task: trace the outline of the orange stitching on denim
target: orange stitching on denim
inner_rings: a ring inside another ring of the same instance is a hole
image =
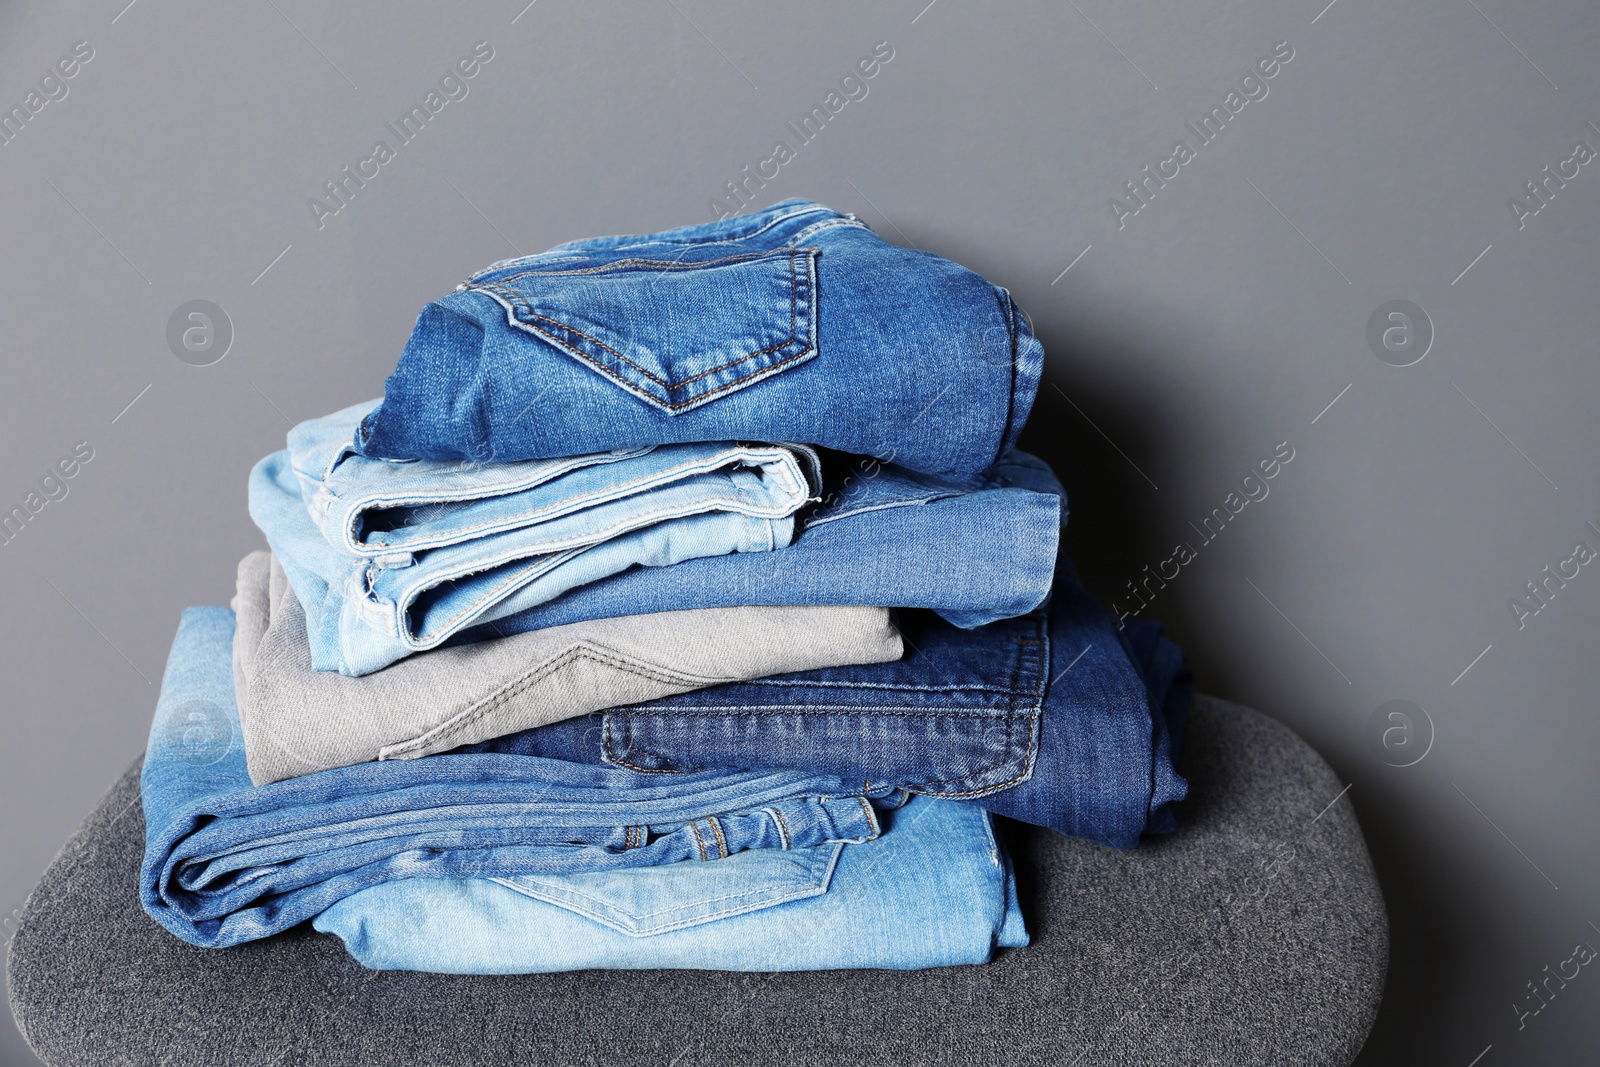
[[[708,856],[704,841],[694,821],[690,821],[687,825],[691,830],[698,844],[702,861],[708,860]]]
[[[721,854],[721,858],[726,858],[730,854],[717,817],[713,816],[708,816],[706,820],[716,837]]]
[[[775,807],[768,809],[778,826],[785,850],[792,848],[792,836],[780,811]]]
[[[869,829],[874,837],[878,836],[880,832],[874,812],[870,805],[865,798],[861,796],[857,796],[856,798],[861,806],[868,824]]]

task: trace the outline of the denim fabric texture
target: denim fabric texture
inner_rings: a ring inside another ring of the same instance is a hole
[[[734,219],[651,234],[584,239],[488,267],[424,309],[386,389],[382,405],[362,422],[355,445],[368,456],[400,459],[499,461],[548,458],[674,442],[735,440],[802,441],[952,478],[971,476],[997,462],[1015,442],[1034,401],[1043,351],[1009,294],[968,269],[932,254],[888,244],[856,218],[798,198]]]
[[[815,496],[817,457],[810,449],[723,443],[686,444],[518,463],[390,462],[359,456],[350,447],[351,436],[368,403],[293,427],[286,450],[263,458],[250,475],[249,510],[283,564],[306,612],[315,668],[360,676],[442,643],[460,630],[538,605],[570,589],[638,565],[663,566],[691,558],[783,548],[793,536],[795,513]]]
[[[485,879],[409,879],[386,883],[345,898],[313,920],[315,929],[341,937],[350,953],[366,967],[462,974],[510,974],[592,969],[678,968],[767,972],[857,968],[911,969],[988,962],[995,948],[1028,944],[1009,858],[996,841],[987,813],[969,806],[915,796],[903,807],[881,813],[884,829],[878,839],[858,844],[831,843],[800,850],[747,851],[714,864],[692,863],[586,874]]]
[[[515,755],[438,756],[336,769],[258,788],[250,784],[233,690],[232,657],[235,617],[227,608],[190,608],[183,614],[164,676],[140,780],[147,835],[139,889],[144,910],[173,934],[201,947],[223,947],[279,933],[352,893],[397,878],[544,875],[721,859],[751,848],[796,848],[877,837],[881,828],[872,801],[897,793],[889,787],[794,771],[714,772],[670,777]]]
[[[1121,632],[1063,564],[1048,608],[965,632],[927,612],[900,612],[900,628],[908,654],[894,663],[824,669],[711,688],[553,725],[473,746],[471,750],[538,754],[662,774],[704,768],[780,767],[895,784],[916,793],[971,802],[989,811],[1118,848],[1132,848],[1144,832],[1166,832],[1175,827],[1171,806],[1186,795],[1186,783],[1173,766],[1176,742],[1189,707],[1190,678],[1181,653],[1152,623],[1131,623]]]
[[[789,546],[779,551],[687,560],[668,567],[637,568],[586,584],[539,606],[507,617],[465,639],[642,612],[739,605],[881,605],[932,609],[958,627],[969,628],[1030,613],[1049,597],[1064,509],[1063,490],[1048,466],[1029,454],[1014,450],[968,487],[866,458],[824,452],[822,500],[799,516],[799,531]]]
[[[258,551],[241,560],[233,606],[237,622],[233,648],[235,688],[250,779],[257,785],[377,759],[409,759],[598,710],[726,682],[848,663],[883,662],[899,658],[904,648],[887,609],[864,607],[744,607],[700,609],[588,621],[432,651],[358,679],[313,669],[303,612],[282,568],[270,552]]]

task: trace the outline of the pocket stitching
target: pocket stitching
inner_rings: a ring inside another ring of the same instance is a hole
[[[795,251],[813,251],[813,249],[791,251],[789,258],[791,274],[791,335],[785,341],[751,353],[717,367],[711,368],[674,385],[648,371],[605,343],[559,320],[535,312],[530,302],[519,294],[506,291],[501,283],[487,284],[480,288],[497,290],[522,306],[528,316],[548,322],[588,340],[607,351],[665,389],[671,391],[748,360],[783,348],[797,340],[798,328],[797,299],[796,292],[799,283],[795,267]],[[587,272],[527,272],[542,275],[581,273]],[[720,261],[706,261],[701,263],[680,265],[683,267],[703,266]],[[653,265],[653,261],[629,261]],[[669,267],[679,266],[663,262],[660,266]],[[723,258],[752,258],[748,256]]]
[[[669,394],[705,377],[799,343],[798,289],[801,285],[795,260],[803,254],[808,262],[808,292],[815,290],[809,279],[812,269],[812,257],[818,250],[814,247],[789,249],[791,280],[791,335],[782,342],[747,354],[675,384],[670,383],[642,367],[606,343],[554,318],[537,313],[525,297],[504,287],[503,283],[484,283],[471,286],[471,290],[493,296],[515,316],[520,313],[547,323],[582,338],[603,349],[653,382]],[[670,409],[677,409],[699,404],[755,377],[769,373],[815,353],[815,342],[808,337],[802,350],[777,362],[758,368],[749,374],[687,400],[673,402],[670,398],[650,400]],[[637,390],[637,385],[603,364],[592,355],[518,316],[515,323],[584,361],[630,390]],[[762,258],[772,253],[748,253],[699,263],[685,264],[660,263],[666,269],[686,269],[737,259],[749,260]],[[613,263],[604,268],[567,272],[527,272],[517,276],[589,273],[618,266]],[[624,262],[650,264],[655,261],[634,260]]]
[[[865,716],[884,715],[900,717],[925,716],[953,718],[998,718],[1010,729],[1016,725],[1027,725],[1028,737],[1024,750],[958,776],[924,782],[924,786],[938,786],[947,782],[967,781],[1020,760],[1023,768],[1016,776],[1004,782],[958,792],[934,792],[928,789],[904,788],[909,792],[945,798],[969,797],[993,794],[1028,779],[1032,773],[1037,751],[1037,725],[1041,715],[1049,671],[1048,644],[1044,639],[1046,620],[1041,614],[1035,621],[1041,638],[1018,640],[1019,653],[1030,645],[1038,646],[1044,659],[1030,707],[1019,713],[1014,699],[1009,707],[997,715],[978,712],[911,709],[896,710],[876,709],[865,711],[855,706],[836,706]],[[682,773],[673,769],[649,768],[634,764],[616,754],[612,742],[611,724],[616,712],[611,710],[604,715],[605,726],[602,741],[606,761],[644,773]],[[626,714],[623,725],[627,733],[626,744],[630,750],[635,748],[657,759],[672,761],[667,757],[644,748],[633,740],[633,714]],[[739,716],[795,713],[786,706],[770,706],[768,711],[743,711]],[[703,711],[669,712],[674,715],[698,715],[702,717],[717,717],[716,708]],[[815,710],[829,706],[804,705],[795,707]]]
[[[403,758],[388,754],[410,749],[429,747],[464,732],[523,696],[527,691],[561,670],[582,661],[590,661],[663,685],[710,685],[723,684],[736,679],[699,677],[630,658],[620,652],[585,641],[574,645],[538,664],[463,710],[412,738],[385,745],[380,752],[380,759]]]

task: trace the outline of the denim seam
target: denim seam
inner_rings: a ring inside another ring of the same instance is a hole
[[[740,378],[698,395],[694,399],[674,402],[669,399],[653,399],[654,403],[669,409],[676,409],[694,406],[755,378],[767,375],[793,362],[807,358],[815,353],[815,345],[807,341],[806,348],[777,362],[768,364]],[[633,387],[631,383],[586,355],[541,331],[534,329],[539,334],[565,350],[579,355],[596,368],[626,387]],[[752,353],[747,359],[765,353]]]
[[[1023,752],[1009,753],[995,762],[952,778],[936,779],[922,783],[920,787],[904,787],[908,791],[931,796],[950,797],[973,796],[1000,791],[1029,778],[1034,755],[1033,727],[1041,712],[1035,707],[1026,712],[1009,711],[999,716],[977,716],[957,713],[953,715],[934,714],[939,717],[984,718],[993,717],[1001,719],[1007,728],[1008,739],[1014,726],[1026,724],[1028,728],[1028,742]],[[1019,775],[1004,782],[958,792],[936,792],[932,789],[947,782],[961,782],[970,780],[1015,762],[1022,760],[1023,770]],[[684,773],[671,768],[649,768],[634,763],[615,754],[608,733],[603,739],[606,758],[614,764],[645,773]],[[648,753],[659,759],[667,758],[655,753]],[[744,712],[745,715],[763,714],[760,712]],[[913,713],[901,712],[889,714],[908,715]],[[628,748],[636,747],[630,740]],[[609,725],[610,714],[605,717]]]
[[[796,490],[799,486],[786,468],[785,460],[794,458],[778,449],[768,450],[741,449],[733,450],[714,462],[710,459],[692,463],[682,463],[649,477],[639,478],[595,496],[569,498],[545,508],[527,511],[505,519],[461,528],[454,536],[462,540],[470,540],[482,531],[497,527],[519,528],[550,517],[564,517],[572,511],[605,503],[613,503],[640,489],[658,488],[675,483],[687,475],[714,473],[734,462],[742,460],[763,466],[773,465]],[[372,499],[371,503],[386,507],[407,506],[413,504],[468,502],[496,499],[537,488],[552,479],[522,488],[466,498],[458,496],[415,499]],[[425,551],[445,547],[454,547],[457,541],[434,544],[413,544],[406,548],[400,543],[384,546],[385,550]],[[370,553],[358,548],[353,548],[366,559]],[[569,468],[552,477],[559,477],[577,468]]]
[[[785,347],[798,339],[798,305],[797,290],[800,284],[794,264],[798,253],[816,253],[817,249],[788,247],[788,256],[790,271],[791,317],[791,335],[783,342],[758,350],[719,366],[708,369],[694,376],[675,383],[668,382],[635,363],[608,345],[555,318],[535,312],[530,301],[521,294],[505,288],[506,283],[528,276],[563,276],[569,274],[593,273],[629,265],[661,267],[665,270],[684,270],[715,265],[732,260],[754,261],[772,256],[783,249],[759,253],[748,253],[689,264],[640,260],[629,260],[581,271],[553,272],[529,272],[507,278],[495,283],[485,283],[477,288],[496,291],[522,306],[529,316],[554,324],[603,348],[657,384],[670,391],[687,385],[699,379]],[[808,297],[812,288],[808,285]]]
[[[708,686],[735,681],[728,677],[712,678],[674,671],[646,661],[634,659],[619,651],[585,642],[568,648],[529,669],[522,675],[505,683],[493,692],[480,698],[471,706],[411,738],[383,746],[379,759],[397,758],[393,754],[404,750],[435,745],[486,718],[553,674],[580,661],[589,660],[658,683]]]
[[[619,251],[651,245],[674,243],[689,246],[703,246],[719,244],[735,244],[747,241],[762,234],[788,220],[821,211],[828,212],[832,210],[819,205],[815,205],[777,216],[753,230],[735,237],[720,237],[701,240],[680,238],[663,240],[664,234],[674,231],[664,231],[660,234],[650,236],[657,238],[614,247],[611,251]],[[822,221],[838,224],[852,224],[867,228],[852,216],[841,216],[834,212],[833,218]]]
[[[1019,695],[1015,688],[978,682],[943,685],[928,685],[817,680],[786,680],[779,678],[761,679],[762,685],[807,689],[816,688],[868,689],[909,692],[991,692],[1004,694],[1013,697]]]
[[[950,798],[986,795],[1001,791],[1030,778],[1036,757],[1037,725],[1041,715],[1049,669],[1048,658],[1039,667],[1030,705],[1025,711],[1017,706],[1014,695],[1011,706],[994,714],[914,709],[897,710],[875,709],[864,711],[858,707],[837,705],[832,709],[861,718],[882,715],[898,717],[974,718],[992,718],[1000,720],[1006,728],[1007,750],[999,760],[956,777],[923,782],[921,788],[904,787],[913,793]],[[966,782],[1002,767],[1016,764],[1020,759],[1022,772],[1004,782],[956,792],[935,792],[933,788],[948,782]],[[1019,638],[1016,643],[1018,652],[1011,669],[1013,680],[1010,692],[1019,696],[1017,682],[1027,650],[1036,649],[1035,655],[1042,655],[1049,645],[1041,638]],[[665,773],[636,765],[617,756],[611,742],[610,723],[614,712],[607,712],[602,740],[605,758],[618,765],[649,773]],[[768,707],[759,710],[741,709],[733,717],[816,713],[827,706]],[[1028,738],[1021,752],[1010,753],[1010,739],[1016,727],[1026,725]],[[729,708],[669,712],[674,715],[706,717],[728,717]],[[1032,621],[1037,633],[1046,633],[1044,616],[1035,616]],[[632,740],[632,713],[626,723],[629,751],[637,747]],[[657,759],[666,760],[660,753],[643,751]]]
[[[568,457],[539,477],[514,478],[487,484],[493,491],[479,493],[473,500],[512,494],[540,486],[584,467],[612,463],[644,456],[656,450],[655,446],[641,448],[613,450],[599,455],[605,457],[597,459],[590,456]],[[348,529],[357,513],[374,505],[387,507],[455,501],[461,498],[453,491],[426,493],[414,490],[414,495],[388,496],[380,493],[350,494],[333,485],[334,471],[326,468],[316,484],[330,499],[330,504],[339,503],[349,509],[352,518],[341,524]],[[346,445],[341,454],[360,456]],[[376,461],[384,463],[385,470],[392,461]],[[302,472],[294,467],[294,472],[298,477]],[[580,464],[579,460],[593,460]]]
[[[994,461],[998,462],[1008,450],[1005,443],[1013,437],[1013,422],[1016,412],[1016,393],[1020,374],[1018,336],[1017,326],[1015,320],[1015,307],[1008,295],[1001,298],[1010,341],[1010,358],[1011,381],[1007,399],[1007,415],[996,445]]]
[[[528,477],[487,484],[470,496],[464,498],[457,489],[426,493],[417,489],[403,495],[370,492],[352,497],[347,502],[345,495],[328,483],[327,476],[319,485],[330,497],[348,509],[348,514],[340,524],[343,539],[352,552],[363,552],[367,542],[357,542],[354,537],[355,522],[366,510],[444,503],[470,502],[511,496],[534,489],[588,467],[606,465],[642,457],[656,450],[655,446],[645,448],[622,450],[590,463],[565,462],[538,478]],[[635,485],[646,480],[640,478]]]
[[[528,270],[502,278],[494,282],[483,283],[484,287],[499,286],[528,277],[546,277],[589,274],[609,272],[631,267],[649,267],[685,271],[737,261],[750,261],[772,256],[792,246],[781,246],[777,248],[758,251],[735,253],[707,260],[687,262],[682,260],[661,260],[637,258],[625,258],[587,268],[554,271]]]
[[[815,714],[843,717],[868,718],[885,716],[903,718],[913,717],[979,719],[1009,719],[1018,715],[1016,707],[986,711],[907,708],[894,709],[880,708],[865,709],[856,705],[764,705],[759,708],[737,705],[686,710],[641,704],[627,709],[624,713],[631,719],[635,712],[655,718],[678,717],[723,718],[762,717]]]
[[[725,498],[704,502],[700,510],[686,511],[680,508],[663,508],[632,517],[605,530],[594,532],[590,543],[565,549],[555,548],[540,552],[521,549],[490,560],[478,559],[467,569],[437,576],[429,584],[419,584],[394,600],[394,619],[399,632],[395,634],[415,650],[430,648],[453,633],[460,620],[474,616],[490,603],[553,569],[567,560],[559,560],[530,576],[509,578],[462,607],[440,625],[440,636],[429,638],[413,637],[405,619],[412,605],[423,592],[482,570],[521,560],[572,552],[568,559],[626,533],[633,533],[664,520],[694,517],[719,510],[769,522],[792,515],[804,502],[782,506],[787,509],[772,515],[754,514],[738,507],[739,502]]]
[[[790,244],[784,247],[793,247],[798,242],[804,240],[820,230],[841,226],[861,229],[872,232],[868,226],[853,217],[840,217],[821,221],[806,227],[789,238]]]
[[[700,853],[700,859],[704,861],[708,860],[708,856],[704,840],[694,822],[690,820],[687,824],[697,842]]]
[[[774,807],[763,809],[771,815],[779,831],[783,849],[788,850],[792,848],[792,837],[782,816],[780,811]]]
[[[520,304],[526,314],[573,333],[606,350],[656,383],[669,393],[702,377],[740,364],[800,342],[798,334],[798,281],[794,263],[796,251],[815,253],[817,249],[791,249],[790,259],[791,281],[791,336],[781,343],[751,353],[673,386],[641,367],[604,343],[554,318],[538,314],[527,300],[496,285],[486,284],[474,287],[474,291],[499,292],[505,299],[502,303]],[[700,394],[692,399],[674,402],[669,398],[651,400],[670,410],[698,405],[756,377],[767,375],[789,364],[814,354],[816,350],[815,339],[808,336],[799,352],[759,368],[751,373]],[[631,391],[639,387],[582,350],[521,319],[516,319],[515,324],[537,334],[563,350],[577,356]],[[808,308],[814,313],[815,305],[814,261],[808,256]],[[508,306],[514,317],[517,309]]]
[[[956,491],[939,493],[926,497],[893,501],[860,507],[853,510],[830,511],[825,514],[809,519],[806,524],[808,529],[818,527],[838,520],[865,514],[902,507],[921,506],[962,495]]]
[[[861,806],[871,834],[874,837],[880,836],[881,832],[871,805],[867,802],[865,798],[859,796],[855,798]]]
[[[547,252],[523,256],[513,257],[493,263],[487,267],[470,275],[468,281],[458,285],[456,291],[459,291],[477,279],[494,273],[499,270],[509,269],[520,263],[531,263],[536,260],[543,260],[551,263],[578,260],[587,260],[593,257],[589,255],[577,255],[549,256]]]
[[[719,821],[715,815],[707,816],[707,823],[715,836],[719,846],[720,858],[726,858],[730,854],[723,834],[720,827]]]
[[[607,900],[566,886],[554,886],[564,898],[575,898],[594,904],[594,909],[579,913],[590,915],[595,912],[626,915],[630,919],[648,919],[685,910],[686,904],[650,912],[638,913],[623,911]],[[693,905],[709,905],[780,893],[789,893],[800,887],[816,891],[819,879],[812,872],[805,882],[792,882],[779,886],[770,886],[696,900]],[[517,876],[522,880],[494,878],[490,880],[504,885],[508,882],[515,884],[531,884],[547,889],[550,884],[529,876]],[[715,912],[693,917],[698,921],[707,921],[727,915],[735,908],[725,908]],[[773,901],[774,906],[785,901]],[[550,903],[546,898],[535,897]]]

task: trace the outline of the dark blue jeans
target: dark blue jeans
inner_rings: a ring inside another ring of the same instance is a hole
[[[1042,365],[1042,348],[1007,292],[948,259],[886,243],[857,219],[804,200],[789,200],[750,215],[655,234],[585,239],[487,268],[423,310],[378,408],[361,423],[355,447],[378,458],[495,461],[553,458],[646,445],[714,441],[802,442],[869,456],[921,472],[961,478],[990,467],[1013,445],[1033,402]]]
[[[1159,624],[1132,620],[1120,631],[1063,565],[1047,607],[1024,616],[962,631],[929,611],[901,612],[907,656],[899,662],[811,671],[716,687],[527,731],[473,748],[608,763],[645,772],[681,772],[702,768],[786,768],[833,775],[866,786],[886,784],[933,796],[973,802],[993,812],[1120,848],[1133,847],[1142,833],[1173,830],[1172,804],[1186,796],[1186,782],[1172,767],[1191,695],[1182,651],[1161,636]]]

